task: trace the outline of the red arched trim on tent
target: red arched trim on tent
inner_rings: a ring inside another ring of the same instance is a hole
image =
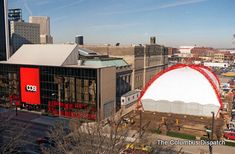
[[[211,72],[217,80],[220,86],[221,83],[218,77],[213,71],[212,69],[203,65],[195,65],[193,66],[198,66],[203,68]]]
[[[198,65],[191,65],[181,64],[178,64],[174,65],[166,69],[161,71],[158,73],[149,81],[141,92],[140,97],[138,99],[139,105],[138,103],[137,108],[140,107],[142,107],[143,108],[141,103],[141,99],[145,93],[152,83],[156,80],[162,75],[163,75],[163,74],[176,69],[185,67],[187,66],[199,72],[209,81],[212,86],[212,87],[214,90],[218,100],[220,104],[220,108],[224,107],[223,106],[222,100],[220,99],[220,95],[216,87],[216,86],[210,77],[204,70],[200,69],[200,66]],[[206,69],[210,71],[212,70]]]
[[[215,93],[220,104],[220,108],[223,108],[223,104],[221,99],[220,98],[220,94],[215,84],[208,74],[203,70],[199,68],[201,67],[195,66],[189,66],[193,69],[196,70],[202,74],[210,83]]]
[[[170,71],[178,68],[182,68],[188,65],[182,64],[177,64],[175,65],[174,65],[163,70],[158,73],[150,79],[150,80],[145,86],[142,90],[140,94],[140,97],[138,99],[138,103],[137,108],[140,108],[140,106],[143,110],[143,107],[141,101],[142,96],[143,96],[152,83],[162,75],[165,73],[169,72]]]

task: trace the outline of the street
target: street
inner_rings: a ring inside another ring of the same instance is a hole
[[[5,130],[4,133],[2,137],[3,138],[3,142],[7,142],[12,136],[18,135],[23,131],[22,139],[19,141],[24,145],[20,149],[25,153],[37,154],[42,153],[39,146],[36,142],[36,140],[37,138],[47,136],[47,132],[49,128],[49,125],[47,125],[37,122],[33,122],[33,120],[43,117],[41,115],[33,113],[18,111],[18,115],[13,117],[9,122],[9,128],[6,132]],[[1,109],[0,113],[1,112],[11,112],[8,110],[9,111]],[[25,129],[21,127],[26,127]]]

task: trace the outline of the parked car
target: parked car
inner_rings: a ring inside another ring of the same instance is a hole
[[[229,140],[234,140],[235,142],[235,132],[228,132],[230,133],[226,133],[225,132],[224,137]]]
[[[43,144],[49,146],[55,147],[55,141],[54,141],[48,137],[40,137],[42,138],[37,138],[36,143],[40,145]]]

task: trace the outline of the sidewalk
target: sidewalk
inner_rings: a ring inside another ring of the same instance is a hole
[[[36,118],[30,121],[32,122],[45,125],[51,126],[55,125],[56,122],[62,122],[67,126],[69,126],[69,119],[61,117],[55,117],[45,116],[41,116],[37,118]]]
[[[208,154],[209,152],[209,147],[206,145],[177,145],[173,147],[178,151],[179,151],[181,147],[183,148],[182,151],[186,152],[184,153],[195,154],[203,153]],[[235,147],[228,146],[222,145],[214,145],[213,148],[213,154],[230,154],[235,153]],[[176,138],[163,135],[155,134],[150,134],[150,136],[149,140],[154,141],[156,141],[155,142],[159,140],[168,141],[174,140],[175,141],[185,141],[184,139]],[[167,145],[165,146],[169,146],[171,145]]]

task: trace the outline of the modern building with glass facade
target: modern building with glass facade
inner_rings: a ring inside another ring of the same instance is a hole
[[[42,112],[46,112],[50,114],[87,120],[98,120],[103,119],[111,115],[116,109],[116,66],[83,66],[79,64],[79,50],[77,45],[61,44],[63,45],[24,45],[7,61],[0,61],[0,105],[17,105],[22,108],[25,108],[29,110],[37,110]]]
[[[9,56],[9,30],[8,26],[7,9],[7,1],[5,0],[0,0],[0,61],[3,60],[7,60]]]

